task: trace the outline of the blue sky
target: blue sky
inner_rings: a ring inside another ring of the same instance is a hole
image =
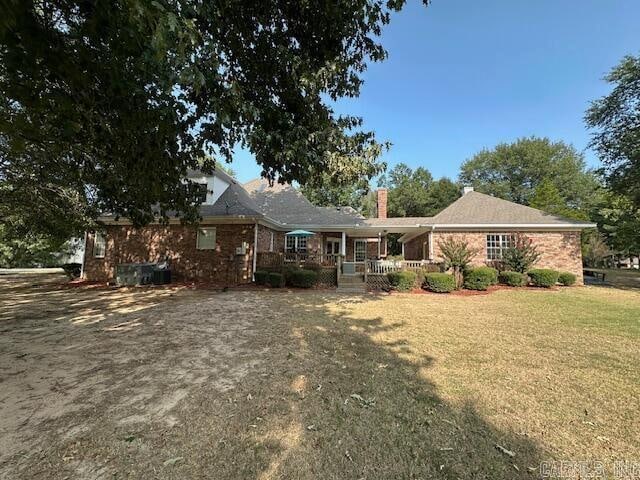
[[[446,176],[456,179],[461,163],[483,148],[525,136],[537,135],[567,142],[584,152],[589,166],[598,166],[597,156],[586,148],[590,138],[582,120],[590,101],[607,93],[609,88],[602,78],[625,54],[640,54],[640,0],[489,0],[481,2],[466,0],[434,0],[426,9],[420,1],[410,1],[401,13],[395,15],[383,33],[382,42],[389,54],[387,61],[370,65],[360,97],[339,102],[335,111],[363,116],[366,129],[375,131],[379,140],[388,140],[394,145],[383,157],[390,167],[402,161],[412,167],[425,166],[436,178]],[[260,170],[249,152],[238,151],[232,165],[242,182],[259,176]]]

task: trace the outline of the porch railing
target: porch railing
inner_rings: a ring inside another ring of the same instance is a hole
[[[259,267],[268,267],[266,268],[280,267],[284,265],[290,265],[318,264],[327,267],[334,267],[337,263],[338,254],[299,253],[281,252],[258,252],[257,257],[257,263]]]
[[[366,272],[372,274],[385,274],[405,270],[420,270],[433,263],[432,261],[426,260],[366,260]]]

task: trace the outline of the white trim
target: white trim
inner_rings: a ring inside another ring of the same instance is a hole
[[[367,250],[368,244],[367,239],[364,239],[354,238],[354,254],[353,258],[355,263],[356,262],[361,263],[361,262],[366,261]],[[358,242],[364,243],[365,247],[365,259],[361,261],[357,261],[356,250],[356,246]]]
[[[196,250],[216,250],[217,246],[217,228],[209,226],[199,226],[196,230]],[[209,231],[213,230],[213,246],[209,248],[209,247],[205,248],[201,247],[200,242],[200,233],[205,231]]]
[[[582,224],[433,224],[432,226],[441,230],[445,230],[451,228],[465,228],[504,229],[522,228],[535,229],[561,229],[566,230],[568,229],[572,230],[586,228],[596,228],[598,225],[591,223],[586,223]],[[423,225],[427,227],[432,225]]]
[[[95,230],[93,237],[92,254],[93,258],[102,259],[106,258],[107,242],[107,237],[106,232]],[[102,252],[99,256],[96,252],[96,247],[98,236],[102,237],[104,243]]]
[[[255,281],[255,273],[257,265],[257,254],[258,232],[258,223],[256,222],[254,226],[254,238],[253,251],[252,272],[252,280]]]
[[[341,237],[341,256],[346,257],[346,232],[343,231]]]
[[[433,260],[434,258],[434,254],[433,235],[433,228],[428,234],[429,251],[428,254],[428,260]]]
[[[83,279],[85,278],[84,273],[85,275],[85,266],[87,255],[87,247],[88,233],[89,232],[85,231],[84,236],[84,242],[83,255],[81,269],[80,278]]]

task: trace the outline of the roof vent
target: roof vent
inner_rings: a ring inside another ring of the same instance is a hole
[[[473,186],[464,186],[463,191],[463,195],[467,194],[467,193],[475,191]]]

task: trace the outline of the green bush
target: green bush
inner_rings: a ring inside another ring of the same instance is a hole
[[[435,272],[425,273],[424,283],[422,287],[433,292],[442,293],[447,293],[452,291],[456,289],[456,284],[454,276],[450,274]]]
[[[464,288],[472,290],[487,290],[488,287],[497,283],[497,270],[490,267],[479,267],[468,271],[464,274]]]
[[[499,273],[499,279],[500,283],[506,285],[515,287],[524,286],[527,284],[527,276],[523,273],[512,271],[504,271]]]
[[[555,285],[558,280],[559,272],[549,269],[533,269],[528,272],[528,275],[532,282],[534,286],[549,288]]]
[[[254,274],[254,280],[257,285],[266,285],[269,273],[269,272],[265,271],[257,270]]]
[[[272,287],[275,288],[281,288],[285,286],[285,278],[283,274],[275,272],[272,272],[268,274],[267,280],[267,284]]]
[[[317,283],[319,275],[316,271],[305,269],[299,269],[290,273],[289,285],[300,288],[311,288]]]
[[[285,280],[285,285],[290,285],[291,277],[293,273],[300,270],[300,268],[295,265],[284,265],[281,270],[281,272]]]
[[[577,279],[576,275],[569,272],[561,272],[558,276],[558,282],[563,285],[565,286],[569,286],[574,285]]]
[[[397,272],[390,272],[386,275],[391,285],[395,290],[402,291],[410,291],[415,287],[417,275],[416,272],[410,271],[401,271]]]

